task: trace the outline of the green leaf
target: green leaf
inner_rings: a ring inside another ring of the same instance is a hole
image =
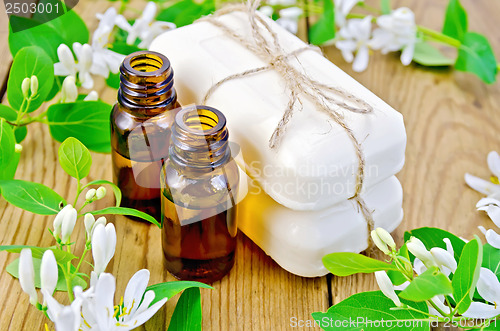
[[[60,265],[58,265],[58,279],[55,291],[67,291],[67,286],[65,277]],[[41,288],[40,272],[41,260],[40,258],[33,258],[34,271],[35,275],[35,288]],[[19,259],[16,259],[6,267],[6,271],[12,276],[19,279]],[[77,286],[81,286],[82,288],[86,288],[87,284],[85,280],[82,277],[75,275],[72,281],[72,287]]]
[[[203,16],[207,15],[211,13],[215,10],[215,2],[212,0],[205,0],[204,2],[198,3],[192,0],[180,0],[171,6],[159,12],[158,17],[157,15],[156,20],[161,21],[165,21],[174,23],[177,27],[181,27],[192,23]]]
[[[323,0],[323,12],[321,16],[317,22],[310,27],[309,34],[309,39],[312,44],[316,45],[320,45],[334,38],[335,36],[335,17],[333,1],[331,0]]]
[[[114,193],[116,202],[116,207],[119,207],[121,203],[122,195],[120,188],[118,186],[111,182],[106,180],[95,180],[90,182],[86,185],[83,187],[85,188],[89,187],[91,185],[110,185]]]
[[[59,157],[59,162],[64,171],[74,178],[75,178],[79,181],[84,178],[89,174],[92,162],[92,158],[87,148],[79,141],[75,138],[69,137],[61,144],[58,151]]]
[[[391,8],[391,0],[381,0],[381,8],[382,14],[386,15],[391,13],[392,9]]]
[[[465,34],[463,42],[458,51],[458,57],[455,64],[455,69],[462,71],[470,72],[478,76],[480,79],[489,84],[496,82],[496,76],[498,71],[496,59],[489,41],[482,35],[474,32],[469,32]]]
[[[428,66],[447,66],[454,65],[455,61],[445,56],[436,48],[427,42],[421,41],[416,44],[414,53],[413,57],[413,61],[421,65]]]
[[[6,105],[0,104],[0,117],[5,119],[11,123],[15,123],[17,119],[17,115],[18,115],[17,111]],[[12,130],[13,130],[16,142],[18,143],[22,142],[25,138],[27,134],[27,126],[12,126]]]
[[[409,240],[411,236],[413,236],[419,239],[423,242],[427,249],[430,249],[434,247],[438,247],[446,249],[446,245],[443,239],[448,238],[453,246],[455,260],[459,260],[460,256],[465,245],[464,241],[453,234],[441,229],[437,228],[424,227],[405,232],[404,237],[405,242]],[[411,255],[410,258],[413,263],[414,257],[415,256]]]
[[[60,92],[62,88],[62,84],[65,78],[66,77],[60,76],[55,76],[54,82],[51,90],[48,95],[46,99],[46,101],[52,100],[55,96],[56,94]]]
[[[38,25],[38,22],[27,18],[21,17],[11,16],[9,20],[11,26],[9,29],[9,37],[8,37],[10,52],[14,58],[22,48],[30,46],[37,46],[43,49],[46,53],[54,62],[58,61],[57,50],[58,46],[62,43],[65,43],[59,32],[53,28],[45,24]],[[23,26],[23,27],[32,26],[31,28],[16,32],[13,32],[12,25],[16,25]]]
[[[403,299],[402,302],[413,308],[423,312],[423,313],[403,309],[393,310],[395,304],[380,291],[364,292],[356,294],[329,308],[326,313],[320,312],[311,313],[317,324],[324,330],[347,330],[351,331],[358,330],[370,331],[375,330],[379,331],[396,330],[429,331],[429,322],[424,321],[416,323],[412,320],[423,319],[427,319],[428,308],[426,302],[411,302]],[[410,328],[404,321],[411,321]],[[402,326],[398,327],[398,320]]]
[[[492,271],[493,271],[498,278],[500,278],[500,249],[498,249],[494,247],[487,243],[483,245],[483,256],[482,267],[486,268]]]
[[[428,300],[437,295],[444,295],[451,294],[453,290],[452,288],[451,281],[436,267],[430,268],[420,275],[414,278],[406,288],[398,295],[402,298],[412,301],[420,302]]]
[[[450,0],[446,11],[444,24],[442,32],[446,35],[456,39],[462,41],[468,29],[468,25],[467,14],[464,8],[460,4],[459,0]]]
[[[61,204],[66,204],[66,201],[57,193],[48,187],[42,184],[21,180],[0,180],[0,186],[3,197],[7,201],[15,206],[36,214],[47,215],[53,215],[59,213]]]
[[[114,88],[114,89],[118,89],[120,86],[120,75],[121,74],[117,73],[116,74],[110,73],[108,77],[105,81],[108,86]]]
[[[120,41],[118,42],[114,42],[114,43],[110,45],[109,49],[117,53],[128,56],[132,53],[137,52],[143,50],[137,46],[133,45],[130,45],[125,42]]]
[[[100,101],[79,101],[72,103],[54,104],[49,107],[47,117],[48,117],[50,132],[53,138],[61,142],[70,137],[74,137],[80,141],[88,148],[93,151],[104,153],[109,153],[111,149],[110,144],[110,115],[112,106]]]
[[[7,167],[15,153],[15,143],[16,143],[14,134],[11,127],[4,118],[0,118],[0,169]]]
[[[324,256],[322,260],[325,267],[333,274],[337,276],[347,276],[358,273],[370,273],[382,270],[398,270],[396,266],[374,259],[365,256],[360,254],[345,252],[341,252],[339,253],[332,253]]]
[[[145,213],[135,209],[123,207],[110,207],[99,210],[93,211],[88,212],[94,215],[107,215],[105,214],[120,215],[133,216],[138,217],[156,225],[159,228],[161,228],[161,224],[153,217]]]
[[[54,254],[56,260],[58,264],[64,265],[76,258],[77,257],[68,252],[58,249],[54,247],[43,247],[24,245],[4,245],[0,247],[0,251],[6,251],[10,253],[20,253],[22,249],[27,248],[31,249],[33,258],[41,259],[46,250],[52,250]]]
[[[457,269],[452,279],[453,295],[458,307],[458,311],[461,315],[468,309],[471,303],[479,276],[480,270],[482,263],[482,258],[483,254],[482,249],[482,245],[478,237],[477,237],[466,244],[461,254]]]
[[[172,282],[166,282],[152,285],[147,287],[146,291],[153,290],[155,294],[155,297],[151,304],[151,305],[159,301],[164,298],[171,298],[182,291],[187,289],[196,287],[201,288],[213,289],[212,287],[203,283],[192,281],[174,281]]]
[[[40,22],[46,22],[44,24],[54,29],[62,38],[66,44],[71,46],[74,42],[78,42],[82,44],[89,42],[89,31],[85,23],[79,15],[73,10],[68,10],[62,15],[54,10],[52,13],[42,12],[35,12],[32,18]],[[41,0],[37,3],[47,4],[48,3],[54,4],[59,3],[62,9],[63,4],[61,1],[55,0]]]
[[[179,299],[173,313],[168,330],[171,331],[193,331],[202,330],[202,313],[200,291],[198,288],[190,288],[185,290]]]
[[[0,180],[10,180],[14,178],[19,162],[21,153],[14,153],[9,163],[6,167],[2,168],[0,168]]]
[[[7,88],[7,96],[11,107],[17,110],[21,110],[24,98],[21,88],[22,83],[25,78],[33,75],[37,76],[39,84],[38,91],[36,95],[32,97],[28,103],[27,111],[31,112],[39,108],[41,104],[45,101],[52,87],[54,80],[54,75],[53,62],[45,52],[39,47],[31,46],[24,48],[17,53],[15,57],[10,71]]]

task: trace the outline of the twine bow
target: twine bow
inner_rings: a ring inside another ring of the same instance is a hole
[[[364,177],[365,160],[361,144],[345,121],[340,109],[356,113],[367,114],[373,112],[373,108],[369,104],[344,90],[338,87],[329,86],[310,78],[306,74],[289,63],[289,60],[303,52],[310,50],[321,53],[318,47],[306,46],[285,54],[279,43],[277,35],[263,18],[255,13],[261,1],[257,0],[250,0],[245,4],[237,4],[229,5],[217,11],[212,15],[203,18],[197,21],[205,21],[217,27],[242,45],[265,61],[267,65],[231,75],[212,85],[203,98],[202,104],[206,104],[211,95],[221,86],[229,81],[246,77],[269,70],[275,70],[282,76],[290,95],[289,101],[282,117],[269,140],[269,147],[273,149],[278,148],[281,140],[286,131],[287,125],[293,116],[298,104],[299,110],[302,110],[302,97],[306,98],[314,104],[317,110],[326,114],[346,132],[354,147],[358,162],[356,178],[355,194],[349,199],[354,200],[363,215],[367,224],[368,232],[368,243],[371,248],[370,233],[374,227],[372,211],[368,209],[365,202],[360,196],[363,187]],[[241,35],[216,19],[221,16],[236,11],[243,12],[248,15],[253,39]],[[264,37],[264,33],[269,34],[268,38]]]

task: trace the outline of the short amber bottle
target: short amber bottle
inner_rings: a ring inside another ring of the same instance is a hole
[[[179,279],[199,281],[209,283],[219,280],[233,267],[235,255],[237,227],[236,220],[236,199],[239,177],[238,167],[232,157],[228,140],[229,136],[224,115],[214,108],[203,106],[195,106],[178,111],[172,130],[169,158],[164,164],[162,178],[162,244],[165,257],[167,270]]]
[[[161,202],[160,177],[161,168],[168,155],[168,150],[171,128],[175,115],[175,109],[179,107],[176,92],[173,86],[173,71],[167,58],[160,53],[145,51],[134,53],[126,57],[120,68],[120,87],[118,91],[118,102],[114,107],[111,116],[111,136],[113,171],[114,182],[121,188],[123,196],[122,206],[137,209],[147,213],[159,220],[161,216],[160,206]]]

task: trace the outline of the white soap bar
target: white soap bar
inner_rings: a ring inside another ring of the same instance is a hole
[[[348,199],[354,194],[358,162],[352,142],[343,129],[326,115],[317,110],[311,102],[303,97],[303,109],[295,111],[277,150],[269,149],[269,141],[285,110],[289,97],[285,82],[277,72],[270,70],[252,76],[230,81],[218,88],[206,104],[223,112],[227,118],[231,140],[241,145],[244,157],[247,162],[247,172],[256,179],[273,199],[287,207],[296,210],[319,210]],[[208,22],[199,22],[163,34],[154,40],[150,49],[165,54],[169,59],[175,74],[175,85],[181,104],[200,103],[206,93],[213,84],[230,75],[266,65],[261,59]],[[291,63],[298,68],[302,65],[309,77],[327,85],[344,89],[371,105],[375,111],[370,114],[361,114],[340,110],[357,139],[361,142],[366,160],[364,188],[368,188],[397,173],[403,166],[406,141],[406,135],[402,116],[392,108],[317,52],[308,50],[298,55]],[[286,53],[307,46],[302,41],[282,28],[273,21],[268,20]],[[221,21],[251,38],[247,16],[239,11],[220,17]]]
[[[354,252],[359,253],[367,248],[368,237],[366,222],[353,201],[345,201],[323,210],[313,211],[294,211],[280,205],[264,193],[255,194],[255,187],[238,206],[238,226],[246,235],[281,266],[288,271],[299,276],[310,277],[322,276],[328,273],[322,262],[322,257],[333,252]],[[399,225],[403,218],[402,201],[402,188],[397,178],[393,176],[370,188],[363,196],[369,209],[373,210],[373,218],[376,227],[381,227],[391,232]]]

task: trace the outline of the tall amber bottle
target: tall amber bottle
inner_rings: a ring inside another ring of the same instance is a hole
[[[145,51],[140,51],[127,56],[120,67],[120,87],[118,91],[118,101],[111,114],[111,136],[113,171],[114,182],[121,188],[123,196],[122,206],[138,209],[149,214],[159,220],[161,216],[160,205],[161,205],[160,174],[163,163],[168,156],[168,150],[171,128],[175,115],[175,108],[179,107],[175,90],[173,86],[173,71],[167,58],[160,53]]]
[[[176,116],[172,131],[169,159],[164,164],[162,178],[162,210],[163,216],[162,243],[168,271],[179,279],[200,281],[210,283],[220,279],[233,267],[235,255],[237,226],[236,221],[236,195],[239,178],[238,168],[231,155],[228,140],[228,132],[224,115],[214,108],[203,106],[195,106],[181,110]]]

